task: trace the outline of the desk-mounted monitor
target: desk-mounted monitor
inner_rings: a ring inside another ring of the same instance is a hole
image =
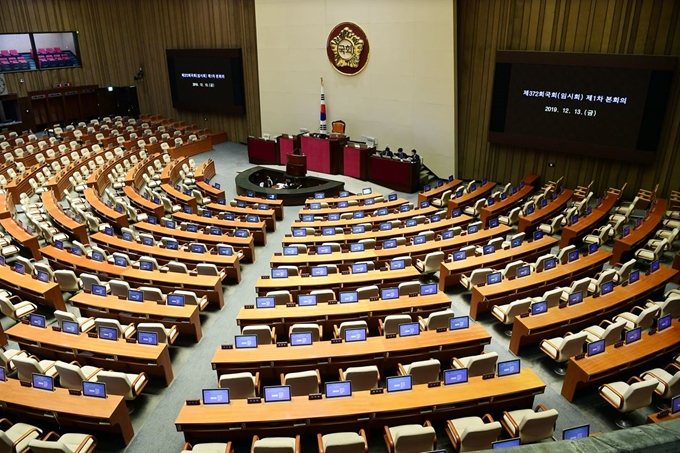
[[[257,348],[258,344],[257,339],[257,335],[235,335],[235,345],[236,349],[248,349]]]
[[[275,301],[274,297],[262,296],[256,298],[256,308],[274,308],[275,306]]]
[[[381,299],[384,300],[388,300],[395,299],[399,298],[399,289],[397,288],[384,288],[382,289],[381,290]]]
[[[202,401],[204,405],[217,405],[228,404],[230,403],[229,392],[229,388],[223,388],[219,389],[202,389]]]
[[[283,402],[287,402],[291,401],[291,395],[290,386],[272,386],[270,387],[264,387],[263,391],[264,395],[264,403]]]
[[[301,306],[313,306],[317,305],[317,295],[315,294],[299,294],[298,297],[298,305]]]
[[[590,429],[589,425],[583,425],[563,430],[563,440],[573,440],[578,439],[585,438],[589,437],[590,433],[589,434]]]
[[[460,317],[455,317],[449,318],[449,330],[458,330],[465,329],[469,328],[469,317],[467,316],[462,316]]]
[[[464,383],[468,382],[468,368],[461,368],[459,369],[453,369],[445,370],[443,374],[444,380],[444,385],[451,385]]]
[[[390,393],[395,392],[408,391],[412,389],[412,375],[406,375],[404,376],[395,376],[387,378],[387,392]]]
[[[498,377],[508,376],[520,373],[520,359],[513,360],[505,361],[498,363],[497,370]]]
[[[358,295],[357,291],[348,291],[344,292],[340,292],[339,295],[339,301],[341,304],[348,303],[354,303],[358,302]]]

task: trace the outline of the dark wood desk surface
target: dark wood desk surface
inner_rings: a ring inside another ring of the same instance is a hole
[[[219,198],[225,198],[225,192],[223,189],[219,189],[209,183],[209,180],[213,178],[216,174],[214,161],[212,159],[208,159],[198,165],[194,171],[194,178],[199,189],[210,197]]]
[[[126,185],[123,189],[124,194],[127,196],[133,205],[140,209],[148,215],[152,215],[159,219],[165,216],[165,212],[164,207],[161,203],[157,204],[150,200],[146,199],[136,191],[133,187]]]
[[[494,253],[480,256],[469,257],[461,261],[445,261],[441,263],[440,270],[439,288],[442,292],[447,288],[458,284],[462,275],[471,273],[474,269],[489,267],[494,269],[498,269],[514,261],[521,259],[530,262],[534,261],[540,256],[549,253],[552,247],[556,245],[557,240],[549,236],[544,236],[540,240],[534,241],[525,241],[518,247],[507,249],[498,249]]]
[[[643,332],[641,340],[634,343],[617,348],[613,345],[607,346],[605,352],[593,357],[587,357],[577,361],[572,357],[569,361],[561,393],[569,402],[573,402],[577,391],[584,387],[611,381],[621,380],[619,376],[632,374],[637,369],[648,364],[663,355],[671,355],[680,349],[680,324],[677,319],[672,322],[672,327],[650,336],[648,332]]]
[[[534,188],[533,186],[524,184],[526,185],[514,194],[509,194],[505,200],[501,200],[495,201],[493,205],[481,208],[480,213],[480,219],[483,225],[488,225],[488,219],[497,218],[498,216],[508,212],[513,208],[518,205],[529,195],[533,192]]]
[[[34,234],[30,234],[17,224],[14,218],[5,218],[0,220],[0,224],[5,231],[17,242],[30,251],[34,260],[38,261],[42,260],[42,254],[41,256],[38,237]]]
[[[136,324],[142,322],[159,322],[169,328],[174,325],[179,333],[193,335],[197,342],[201,340],[202,334],[198,305],[186,305],[182,307],[171,306],[150,301],[135,302],[109,295],[103,297],[80,291],[69,299],[72,305],[79,308],[82,316],[100,317],[117,319],[124,325],[132,323]]]
[[[629,235],[624,238],[615,238],[611,261],[612,265],[620,263],[631,250],[641,244],[658,229],[658,227],[665,215],[668,202],[666,199],[656,199],[656,202],[650,210],[649,216],[644,220],[639,228],[632,229]]]
[[[473,286],[470,315],[473,319],[477,319],[478,315],[490,311],[493,305],[502,305],[526,297],[542,295],[546,290],[568,285],[573,281],[586,276],[592,276],[601,270],[603,265],[612,254],[601,249],[592,255],[580,256],[578,260],[565,264],[558,264],[556,268],[538,273],[533,273],[528,276],[511,280],[504,280],[500,283],[491,285]]]
[[[223,228],[238,229],[245,229],[250,231],[257,245],[266,245],[266,227],[265,223],[262,219],[258,222],[249,222],[238,220],[230,221],[217,218],[215,212],[211,218],[202,217],[196,214],[187,214],[183,212],[175,212],[172,217],[181,222],[195,223],[200,225],[219,226]]]
[[[294,220],[290,230],[297,228],[314,228],[319,230],[324,227],[349,227],[360,224],[377,224],[388,221],[409,219],[419,215],[429,216],[434,214],[441,209],[433,206],[429,206],[426,208],[415,209],[406,212],[392,213],[385,216],[366,216],[363,218],[341,219],[336,221],[320,220],[316,220],[312,222],[303,222],[298,219]]]
[[[258,197],[250,197],[242,195],[238,195],[234,197],[234,201],[242,201],[247,203],[248,205],[259,204],[261,203],[269,205],[271,209],[273,209],[276,215],[276,220],[283,220],[284,213],[283,206],[283,200],[280,199],[270,200],[266,198]]]
[[[220,310],[223,306],[224,302],[222,283],[219,276],[214,276],[183,274],[171,272],[149,271],[143,271],[129,267],[122,267],[104,262],[98,262],[82,256],[78,257],[67,251],[57,249],[52,246],[46,246],[41,249],[53,269],[67,269],[74,270],[76,274],[84,272],[97,274],[103,282],[113,278],[118,278],[138,286],[155,286],[161,289],[165,294],[179,288],[196,292],[197,296],[206,295],[210,303],[217,304]]]
[[[557,215],[566,205],[573,195],[573,190],[569,189],[565,189],[553,200],[549,200],[546,206],[542,208],[536,206],[535,210],[532,214],[525,216],[520,215],[518,226],[518,232],[532,233],[540,224]]]
[[[121,435],[124,445],[128,445],[134,436],[133,428],[124,398],[118,395],[109,395],[105,398],[91,398],[80,396],[70,395],[67,389],[55,388],[54,392],[47,392],[43,390],[21,386],[19,379],[9,379],[5,382],[0,384],[0,399],[3,403],[3,412],[10,412],[15,414],[23,421],[27,419],[41,427],[46,414],[53,413],[58,417],[59,426],[69,428],[68,432],[106,432]]]
[[[191,232],[177,228],[173,229],[167,228],[158,224],[150,224],[146,222],[138,222],[133,226],[140,232],[144,232],[152,234],[155,239],[159,240],[163,237],[171,237],[177,239],[178,242],[183,243],[197,242],[206,244],[208,246],[214,246],[220,243],[231,245],[236,250],[244,253],[243,261],[250,262],[255,262],[255,254],[254,237],[250,236],[243,238],[227,235],[229,234],[215,235],[210,235],[201,228],[198,232]]]
[[[213,405],[183,406],[175,422],[178,430],[183,431],[187,441],[194,442],[222,439],[236,435],[249,439],[255,432],[264,437],[277,434],[312,434],[331,431],[336,432],[338,423],[351,424],[354,431],[359,427],[377,430],[388,424],[392,426],[404,423],[422,423],[425,419],[434,420],[455,418],[464,415],[479,415],[494,410],[511,407],[530,407],[533,403],[534,396],[543,393],[546,385],[531,369],[526,368],[516,375],[486,380],[474,376],[465,384],[429,388],[425,384],[415,385],[411,391],[370,395],[370,391],[357,391],[349,398],[310,400],[306,397],[293,397],[291,402],[250,404],[245,400],[236,400],[228,405]],[[239,430],[227,430],[231,427],[239,426]]]
[[[237,216],[244,217],[248,215],[256,215],[264,221],[268,231],[276,231],[276,217],[274,209],[269,209],[263,210],[257,209],[251,206],[246,206],[244,209],[236,206],[232,206],[228,204],[223,205],[213,202],[206,205],[205,207],[215,212],[230,212]]]
[[[563,248],[571,244],[575,243],[580,239],[591,232],[601,224],[603,224],[608,218],[609,212],[614,206],[620,197],[614,193],[608,192],[600,205],[592,209],[591,214],[580,218],[576,224],[567,226],[562,229],[560,243],[560,248]]]
[[[41,193],[41,199],[45,210],[62,231],[69,235],[75,236],[77,240],[84,244],[90,243],[87,232],[87,226],[84,222],[80,223],[66,214],[58,203],[53,192],[51,191]]]
[[[515,355],[519,355],[520,348],[530,344],[534,344],[546,339],[561,336],[568,332],[576,332],[607,319],[611,319],[617,314],[627,311],[635,305],[643,305],[646,300],[654,294],[662,291],[666,284],[676,275],[676,271],[663,265],[658,271],[648,276],[642,274],[639,282],[625,286],[616,286],[612,293],[598,297],[585,297],[582,303],[560,309],[556,307],[550,309],[544,314],[522,318],[515,317],[509,348]]]
[[[68,362],[76,360],[82,365],[87,364],[113,370],[134,373],[144,372],[148,375],[163,378],[167,387],[173,381],[173,372],[167,343],[160,343],[156,346],[134,343],[129,343],[121,339],[114,341],[96,338],[90,338],[86,333],[72,334],[54,331],[50,327],[43,329],[25,324],[19,323],[6,331],[10,340],[17,342],[23,349],[42,358],[58,359]]]
[[[22,300],[27,300],[57,310],[66,310],[64,300],[59,285],[52,281],[45,283],[33,278],[30,274],[30,270],[26,270],[27,273],[22,275],[13,271],[8,265],[0,266],[0,287],[9,290],[15,295],[21,296]]]
[[[188,195],[179,191],[172,185],[168,183],[165,183],[160,186],[161,189],[173,203],[183,206],[188,206],[192,208],[193,212],[197,212],[198,204],[196,198],[192,195]]]
[[[84,190],[85,198],[87,202],[97,214],[100,217],[105,221],[109,222],[119,228],[125,227],[129,227],[129,223],[127,213],[119,213],[105,204],[99,197],[94,188],[90,187]]]
[[[374,198],[384,196],[380,193],[376,192],[373,192],[369,194],[358,193],[360,194],[350,195],[347,197],[338,197],[340,196],[332,197],[326,197],[321,199],[307,198],[305,201],[305,206],[307,206],[311,203],[320,202],[324,202],[330,205],[334,205],[341,201],[349,201],[351,200],[361,202],[368,198]]]
[[[436,187],[432,187],[428,192],[422,191],[418,193],[418,205],[423,201],[429,201],[436,198],[441,198],[444,192],[448,190],[454,191],[459,185],[463,184],[463,181],[459,179],[455,179],[452,181],[446,181],[442,186]]]
[[[442,332],[430,331],[422,331],[419,336],[390,338],[382,336],[368,336],[366,341],[334,344],[329,341],[317,342],[310,346],[278,347],[274,344],[261,345],[254,349],[217,349],[212,359],[212,365],[218,376],[225,373],[245,371],[260,372],[261,379],[278,378],[280,372],[300,371],[318,368],[322,376],[338,377],[338,370],[347,366],[377,365],[383,375],[383,370],[396,370],[397,363],[408,363],[428,357],[437,358],[443,361],[448,370],[451,357],[461,357],[481,353],[485,345],[491,342],[491,335],[479,324],[471,323],[469,329]]]
[[[480,180],[477,185],[476,189],[472,192],[463,194],[463,196],[459,198],[455,197],[455,194],[448,202],[448,209],[449,215],[455,208],[463,208],[469,205],[473,205],[478,199],[488,197],[492,190],[497,184],[494,182],[487,181],[486,184],[482,185]]]

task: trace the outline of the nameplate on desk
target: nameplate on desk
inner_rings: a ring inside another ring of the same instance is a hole
[[[57,332],[61,332],[62,331],[61,327],[57,326],[52,326],[52,330]]]
[[[666,409],[661,411],[657,414],[657,418],[661,419],[666,417],[670,414],[670,410],[668,409]]]
[[[583,353],[579,354],[578,354],[574,356],[575,361],[576,360],[580,360],[584,358],[585,358],[585,354]]]
[[[23,324],[27,324],[28,326],[29,322],[29,319],[27,318],[22,318],[20,322]]]
[[[88,337],[93,338],[98,338],[98,337],[97,333],[93,332],[88,332]]]
[[[341,274],[344,275],[348,275],[351,273],[348,271],[342,271]]]
[[[435,237],[435,241],[438,241],[442,240],[442,237],[438,235],[438,236]]]
[[[416,292],[413,292],[409,293],[408,297],[417,297],[419,294]]]
[[[428,388],[441,387],[441,381],[434,381],[432,382],[428,382]]]
[[[185,401],[187,406],[196,406],[200,405],[200,400],[198,399],[188,399],[186,400]]]
[[[525,318],[529,316],[531,314],[528,312],[524,312],[526,313],[521,313],[520,316],[520,318]]]
[[[32,383],[29,381],[20,380],[20,385],[24,387],[32,387]]]
[[[248,398],[247,399],[247,404],[258,404],[262,402],[262,399],[259,397],[250,397]]]
[[[126,341],[128,343],[136,344],[137,342],[137,340],[133,338],[127,338]]]
[[[389,333],[391,334],[386,334],[385,337],[386,339],[390,339],[398,337],[396,333]]]
[[[386,265],[385,267],[381,267],[380,270],[381,271],[388,271],[389,269]]]
[[[162,273],[168,273],[168,269],[162,267],[158,269],[160,270],[159,271]]]
[[[376,245],[374,249],[377,250],[382,250],[383,247],[381,246]]]
[[[442,333],[447,331],[449,329],[446,327],[440,327],[436,329],[437,334],[438,333]]]
[[[348,249],[341,249],[341,253],[348,253],[351,251]]]
[[[233,349],[233,345],[231,344],[222,344],[221,347],[222,350],[229,350]]]
[[[558,306],[559,309],[563,309],[563,308],[567,307],[567,303],[560,302]]]
[[[244,309],[254,309],[255,307],[255,306],[251,304],[246,304],[248,305],[244,305]]]
[[[621,286],[624,287],[628,286],[629,282],[628,281],[624,281]]]
[[[331,344],[338,344],[342,343],[342,339],[340,338],[334,338],[332,339],[331,340]]]
[[[125,295],[119,295],[117,296],[119,300],[126,300],[127,298],[127,296]]]
[[[650,329],[648,333],[650,336],[655,334],[656,332],[657,334],[657,329],[655,328],[651,328],[653,329]]]
[[[316,255],[316,251],[309,250],[307,254],[311,256],[312,256]]]
[[[91,290],[89,289],[85,289],[87,288],[83,289],[83,292],[87,294],[91,294]]]
[[[266,275],[260,277],[264,280],[270,279],[270,276]]]
[[[71,395],[80,396],[82,394],[81,390],[75,389],[69,389],[69,394]]]
[[[374,388],[369,390],[371,395],[379,394],[383,394],[384,392],[384,388]]]
[[[369,298],[369,301],[378,301],[379,299],[379,297],[377,296],[373,296]]]
[[[333,305],[338,304],[338,301],[336,300],[328,300],[327,303],[329,305]]]
[[[296,307],[296,303],[292,302],[288,302],[290,303],[286,303],[286,307]]]
[[[483,380],[486,380],[495,378],[495,373],[486,373],[488,374],[484,374],[482,377]]]
[[[618,348],[624,345],[624,342],[622,341],[620,341],[614,344],[614,348]]]
[[[320,393],[311,393],[313,394],[309,394],[308,397],[309,400],[321,400],[323,395]]]
[[[600,295],[600,294],[596,292],[597,293],[593,293],[591,297],[594,299],[599,297]]]
[[[275,251],[274,256],[282,256],[282,253],[276,252]]]
[[[287,347],[288,345],[288,343],[286,342],[277,342],[276,345],[276,347]]]
[[[165,305],[166,303],[166,301],[164,300],[159,300],[157,301],[156,301],[158,305]]]

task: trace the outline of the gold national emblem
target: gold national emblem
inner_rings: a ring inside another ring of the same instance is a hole
[[[354,75],[360,72],[366,65],[369,55],[368,40],[362,29],[356,24],[346,22],[338,25],[333,29],[328,38],[327,45],[327,53],[330,62],[336,70],[346,75]]]

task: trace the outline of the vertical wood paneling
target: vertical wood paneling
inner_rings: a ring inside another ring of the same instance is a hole
[[[1,0],[0,33],[14,33],[36,31],[78,31],[83,68],[7,74],[6,79],[10,92],[24,97],[27,92],[51,87],[53,83],[68,81],[75,85],[94,84],[101,86],[123,86],[137,84],[141,112],[158,113],[217,131],[226,131],[230,140],[245,141],[248,135],[260,135],[260,118],[254,0],[127,0],[105,1],[77,0]],[[172,109],[165,54],[167,48],[242,48],[246,103],[246,115],[231,115],[203,114]],[[144,67],[146,78],[141,83],[133,80],[141,63]]]
[[[632,197],[639,187],[650,189],[658,182],[662,196],[667,196],[671,190],[680,190],[680,107],[680,71],[676,72],[656,159],[651,163],[644,165],[489,143],[487,139],[494,70],[495,50],[515,50],[670,55],[680,55],[680,2],[672,0],[497,0],[485,2],[474,0],[458,0],[457,32],[458,36],[458,96],[459,172],[463,178],[480,178],[484,176],[497,181],[517,181],[529,173],[541,174],[545,180],[564,176],[567,187],[573,187],[595,181],[594,187],[600,193],[610,187],[620,187],[628,181],[626,196]],[[547,165],[551,162],[557,164],[553,169]]]

